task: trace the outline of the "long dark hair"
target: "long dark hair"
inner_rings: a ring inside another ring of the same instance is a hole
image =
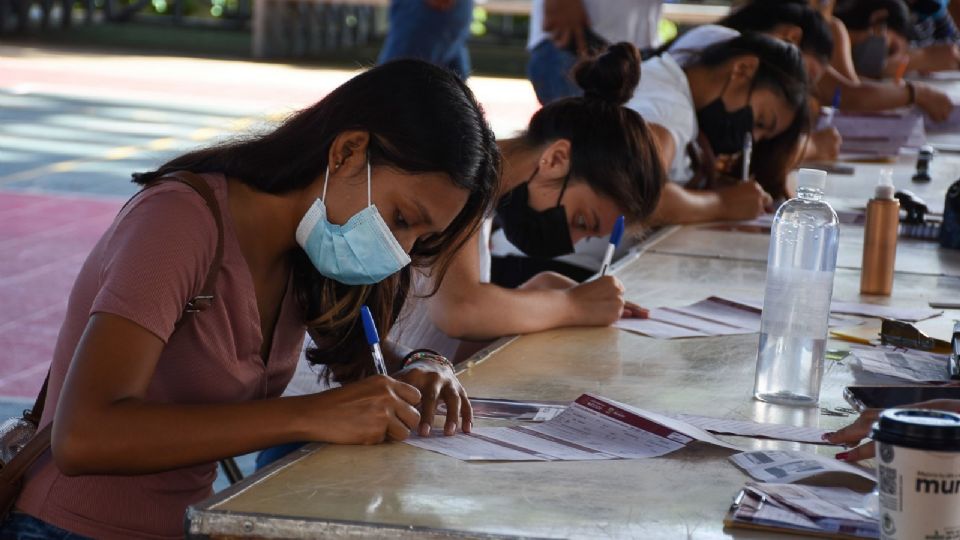
[[[823,62],[828,63],[832,54],[834,44],[831,30],[820,12],[812,8],[806,0],[754,0],[734,10],[721,20],[717,24],[745,33],[749,32],[764,33],[772,30],[779,24],[790,24],[799,27],[803,33],[799,46],[802,51],[813,54]]]
[[[708,47],[696,54],[686,67],[699,66],[714,67],[719,66],[738,56],[749,55],[758,57],[759,61],[753,81],[753,88],[767,88],[783,98],[794,113],[794,120],[784,131],[775,137],[757,142],[754,147],[751,169],[764,189],[775,198],[782,198],[786,193],[785,185],[787,173],[795,165],[799,136],[809,128],[810,120],[807,105],[808,85],[805,67],[800,51],[792,44],[760,34],[745,33],[740,36]]]
[[[417,242],[410,253],[414,266],[433,266],[439,283],[453,255],[479,226],[485,209],[491,205],[499,172],[499,155],[494,136],[474,95],[458,77],[446,70],[418,60],[400,60],[375,67],[357,75],[312,106],[294,114],[273,131],[194,151],[173,159],[152,172],[134,175],[134,182],[145,185],[175,171],[186,170],[198,173],[221,173],[265,193],[280,194],[304,188],[320,178],[327,166],[330,147],[337,135],[347,130],[361,130],[370,133],[368,152],[372,166],[386,166],[410,173],[440,172],[446,174],[455,185],[470,191],[466,204],[446,230]],[[373,286],[345,286],[318,273],[302,249],[292,251],[293,284],[302,316],[319,347],[307,351],[309,361],[330,365],[339,381],[363,376],[373,370],[369,362],[355,362],[363,356],[364,343],[357,320],[361,304],[368,303],[384,335],[389,331],[409,290],[409,268]]]
[[[622,106],[631,98],[640,79],[640,54],[631,43],[617,43],[597,57],[580,63],[574,68],[573,76],[585,95],[552,102],[535,113],[521,139],[527,146],[536,147],[560,139],[567,139],[571,142],[570,181],[584,181],[601,194],[612,199],[634,220],[644,220],[653,212],[659,200],[662,185],[667,181],[656,142],[644,120],[637,112]]]
[[[849,0],[838,3],[834,11],[834,15],[843,22],[848,29],[855,30],[865,30],[871,27],[871,17],[876,11],[886,10],[887,14],[882,22],[891,30],[903,36],[908,34],[910,22],[910,13],[906,3],[901,0]]]

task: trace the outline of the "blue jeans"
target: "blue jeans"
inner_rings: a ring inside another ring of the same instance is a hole
[[[89,540],[87,537],[67,531],[24,513],[18,512],[12,512],[0,526],[0,540]]]
[[[532,50],[528,66],[527,73],[541,104],[545,105],[563,98],[581,96],[583,92],[572,79],[570,72],[577,62],[577,57],[571,52],[557,48],[550,39],[545,39]]]
[[[469,36],[473,13],[473,0],[457,0],[449,10],[436,10],[427,5],[425,0],[392,0],[389,9],[389,31],[378,59],[379,64],[399,58],[418,58],[452,70],[464,79],[468,76],[471,68],[466,42]]]
[[[256,458],[256,470],[258,471],[306,444],[304,441],[299,443],[289,443],[268,448],[259,452]],[[4,540],[2,537],[0,540]]]

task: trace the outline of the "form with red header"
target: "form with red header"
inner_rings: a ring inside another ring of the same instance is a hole
[[[556,417],[542,424],[505,427],[476,427],[471,434],[459,434],[451,436],[437,434],[427,437],[412,436],[405,443],[467,461],[544,461],[630,459],[656,457],[676,451],[697,440],[733,449],[738,447],[724,442],[698,428],[679,420],[636,408],[608,399],[589,394],[583,394]]]

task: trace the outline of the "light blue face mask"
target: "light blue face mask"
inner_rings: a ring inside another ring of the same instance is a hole
[[[296,240],[305,251],[317,270],[326,277],[348,285],[367,285],[379,282],[400,270],[411,262],[409,255],[405,252],[371,200],[371,170],[368,158],[367,163],[368,187],[368,206],[353,216],[343,225],[330,224],[324,203],[329,177],[329,166],[326,171],[322,196],[314,202],[301,221],[296,232]]]

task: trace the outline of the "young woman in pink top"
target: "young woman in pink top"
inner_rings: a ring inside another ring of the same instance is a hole
[[[292,441],[368,444],[404,439],[411,429],[428,430],[438,400],[444,400],[449,411],[443,431],[470,430],[471,413],[464,391],[449,366],[429,359],[402,365],[402,351],[387,351],[392,377],[377,376],[357,318],[361,304],[369,305],[384,336],[405,296],[410,262],[443,273],[452,254],[472,235],[493,199],[499,160],[495,140],[471,91],[451,73],[419,61],[398,61],[362,73],[267,134],[185,154],[134,180],[150,187],[131,200],[93,250],[77,278],[57,344],[41,427],[53,422],[52,451],[31,469],[14,512],[0,530],[0,538],[181,538],[185,508],[210,495],[217,460]],[[319,346],[310,357],[331,367],[344,387],[315,395],[279,399],[294,370],[306,329]],[[211,305],[197,314],[184,310],[201,293],[219,244],[223,252]],[[165,176],[180,171],[193,172],[212,189],[223,227],[218,229],[215,213],[194,188]]]

